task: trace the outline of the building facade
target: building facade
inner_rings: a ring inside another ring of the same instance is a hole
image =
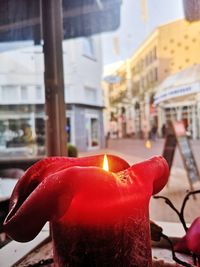
[[[127,104],[126,109],[127,110],[126,119],[131,113],[132,119],[133,131],[136,136],[143,136],[150,131],[153,126],[157,127],[160,134],[162,126],[158,120],[160,111],[154,103],[154,98],[158,85],[168,77],[183,70],[188,67],[194,66],[200,63],[200,22],[190,23],[184,20],[178,20],[159,27],[147,38],[130,58],[116,71],[112,74],[121,77],[124,83],[110,84],[110,92],[114,91],[117,96],[124,94]],[[112,92],[109,99],[112,101]]]
[[[0,138],[1,155],[6,155],[23,153],[36,154],[45,153],[45,107],[44,82],[43,78],[44,68],[42,46],[34,46],[28,45],[19,49],[1,51],[0,56]],[[94,37],[80,38],[63,42],[64,81],[65,85],[66,121],[66,130],[68,134],[68,140],[71,144],[76,145],[79,151],[83,151],[100,147],[104,147],[103,108],[103,99],[101,85],[102,67],[101,40],[99,35]]]

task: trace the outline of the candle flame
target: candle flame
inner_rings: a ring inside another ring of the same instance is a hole
[[[104,156],[103,164],[103,168],[105,171],[109,171],[108,159],[106,153]]]
[[[151,141],[149,140],[147,140],[145,144],[145,145],[147,149],[151,149]]]

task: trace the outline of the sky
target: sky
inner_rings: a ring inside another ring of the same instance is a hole
[[[109,33],[103,33],[102,36],[103,58],[104,66],[117,62],[124,60],[132,55],[142,43],[151,33],[158,26],[184,17],[183,7],[182,4],[183,0],[146,0],[147,3],[147,18],[145,22],[142,16],[141,1],[145,2],[145,0],[122,0],[121,13],[121,20],[120,27],[116,31]]]

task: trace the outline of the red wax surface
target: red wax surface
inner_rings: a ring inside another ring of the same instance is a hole
[[[197,217],[193,222],[187,231],[186,235],[175,245],[175,250],[181,252],[190,253],[192,252],[197,255],[200,256],[200,217]]]
[[[4,223],[5,231],[13,238],[19,241],[28,241],[35,237],[47,221],[51,221],[54,247],[55,262],[56,266],[132,266],[151,266],[151,254],[149,232],[149,218],[148,214],[149,202],[151,195],[160,191],[166,184],[169,172],[166,161],[161,157],[155,157],[149,160],[130,166],[124,160],[112,155],[108,155],[110,169],[109,173],[103,170],[103,155],[77,159],[56,157],[44,159],[31,167],[19,181],[14,190],[11,198],[10,211]]]
[[[55,266],[77,266],[81,267],[85,266],[90,267],[94,266],[98,267],[111,266],[119,267],[123,266],[130,267],[136,266],[141,267],[146,267],[151,266],[152,261],[151,256],[149,229],[149,221],[148,214],[141,214],[140,218],[129,217],[128,219],[112,225],[87,226],[79,225],[67,225],[60,222],[52,222],[52,235],[54,242],[54,258]]]

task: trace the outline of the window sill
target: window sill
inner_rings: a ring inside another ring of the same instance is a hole
[[[40,233],[33,241],[26,243],[20,243],[12,241],[0,250],[0,256],[1,262],[4,267],[19,266],[24,266],[22,263],[31,261],[32,263],[42,261],[40,260],[45,260],[45,257],[49,258],[49,255],[52,256],[52,244],[49,238],[49,229],[47,223]],[[154,242],[156,243],[152,243],[152,250],[153,262],[157,267],[156,262],[162,261],[162,265],[158,266],[169,266],[169,264],[176,264],[172,259],[171,254],[171,250],[166,247],[164,243]],[[155,223],[163,228],[163,232],[168,235],[171,239],[183,237],[184,231],[180,223],[164,222],[156,221]],[[189,256],[182,254],[186,262],[191,260]],[[9,256],[12,255],[12,257]]]
[[[0,251],[0,257],[2,266],[6,267],[10,267],[12,266],[21,260],[28,254],[42,243],[49,238],[49,224],[47,223],[43,228],[41,231],[34,240],[31,241],[26,243],[21,243],[14,241],[12,241],[3,247]],[[10,256],[11,254],[12,256],[12,257]]]

